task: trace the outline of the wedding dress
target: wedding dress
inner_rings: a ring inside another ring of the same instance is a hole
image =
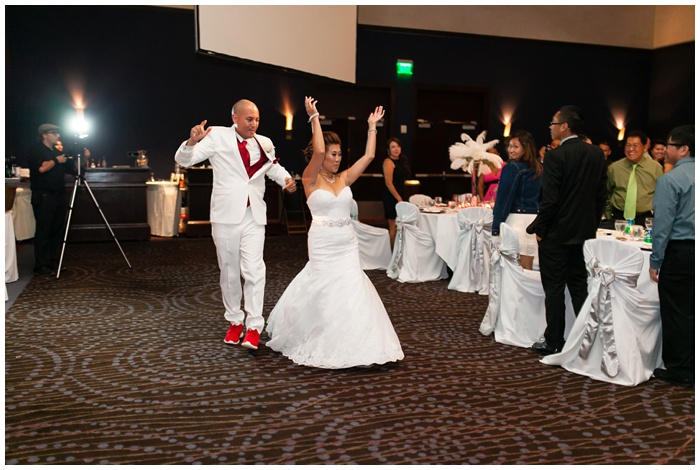
[[[373,284],[361,268],[357,241],[350,217],[353,194],[347,186],[337,196],[326,190],[316,189],[307,200],[313,219],[308,235],[308,263],[289,285],[270,314],[266,329],[271,339],[266,345],[300,365],[331,369],[337,369],[386,363],[403,359],[404,355],[390,319]]]

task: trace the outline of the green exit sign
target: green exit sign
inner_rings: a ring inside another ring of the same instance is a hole
[[[413,76],[413,62],[410,60],[397,60],[396,64],[397,70],[397,75],[402,76]]]

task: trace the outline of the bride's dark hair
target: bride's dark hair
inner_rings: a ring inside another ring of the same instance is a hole
[[[324,131],[323,136],[325,148],[327,149],[329,145],[334,144],[341,145],[341,141],[339,137],[335,132],[329,131]],[[303,152],[306,162],[309,162],[313,154],[313,137]]]

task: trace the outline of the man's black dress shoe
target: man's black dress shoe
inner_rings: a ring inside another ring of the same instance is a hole
[[[656,368],[653,374],[655,378],[672,384],[686,388],[694,388],[694,379],[689,378],[673,372],[666,369]]]
[[[539,354],[545,356],[552,354],[559,353],[562,348],[560,347],[556,348],[551,346],[545,341],[541,342],[537,342],[532,345],[530,349]]]
[[[44,275],[50,275],[55,273],[55,271],[53,271],[49,268],[44,266],[44,267],[35,268],[33,271],[35,274]]]

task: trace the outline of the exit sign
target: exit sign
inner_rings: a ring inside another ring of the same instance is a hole
[[[397,75],[402,76],[413,76],[413,61],[409,60],[404,60],[398,59],[396,65]]]

